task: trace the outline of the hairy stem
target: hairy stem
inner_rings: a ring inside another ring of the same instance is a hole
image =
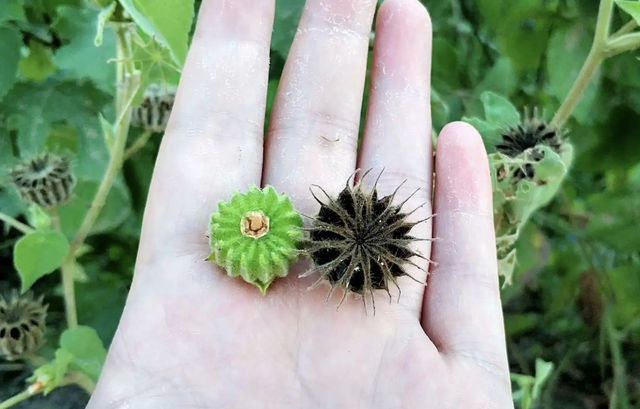
[[[68,329],[76,328],[78,324],[75,291],[72,264],[74,261],[74,256],[68,257],[61,266],[61,273],[63,292],[65,303],[65,311]]]
[[[614,381],[610,406],[611,409],[631,409],[627,392],[626,367],[621,348],[618,335],[613,322],[609,308],[608,308],[604,315],[604,329],[607,335],[612,360],[614,375]]]
[[[28,234],[33,232],[36,230],[31,227],[25,224],[20,222],[14,218],[7,215],[1,212],[0,213],[0,221],[1,221],[25,234]]]
[[[636,32],[634,33],[621,35],[609,41],[606,53],[607,58],[612,56],[639,48],[640,48],[640,33]]]
[[[119,25],[115,29],[117,39],[119,63],[125,65],[123,79],[118,83],[117,106],[117,118],[113,148],[105,174],[88,212],[85,217],[81,226],[71,244],[70,255],[74,252],[85,240],[103,207],[114,180],[121,168],[123,160],[123,155],[130,123],[131,101],[139,86],[139,75],[134,74],[132,51],[129,36],[128,27]]]
[[[113,147],[111,151],[111,156],[106,171],[91,205],[78,231],[73,239],[66,259],[62,266],[64,294],[67,305],[67,319],[69,328],[75,328],[77,324],[77,312],[75,306],[75,298],[72,267],[77,249],[81,246],[88,235],[105,203],[114,181],[122,166],[123,156],[130,124],[131,102],[140,84],[140,78],[139,73],[135,72],[130,36],[130,27],[125,24],[114,24],[113,28],[116,34],[117,41],[118,67],[117,71],[118,91],[116,100],[117,114]]]
[[[11,407],[19,403],[28,399],[34,395],[28,390],[26,390],[8,399],[3,402],[0,402],[0,409],[6,409]]]
[[[597,20],[595,34],[591,49],[585,62],[568,94],[552,120],[551,124],[557,126],[562,126],[568,119],[572,112],[579,102],[585,90],[602,62],[606,57],[610,25],[612,12],[614,5],[614,0],[601,0]]]
[[[635,19],[632,19],[617,31],[609,37],[612,40],[618,37],[631,32],[637,27],[638,27],[638,24]]]
[[[54,228],[62,233],[62,229],[59,214],[56,207],[52,207],[50,211],[50,215]]]
[[[73,385],[74,384],[79,386],[83,389],[90,395],[94,392],[96,387],[96,383],[86,375],[84,373],[77,371],[66,374],[60,385],[61,386]]]
[[[145,130],[128,149],[124,152],[124,159],[125,161],[137,152],[144,147],[149,140],[153,133],[151,130]]]

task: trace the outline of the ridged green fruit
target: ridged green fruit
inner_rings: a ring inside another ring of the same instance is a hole
[[[295,210],[287,194],[279,195],[273,187],[267,186],[262,190],[252,184],[246,193],[234,192],[230,201],[218,203],[218,211],[211,216],[209,233],[211,253],[207,259],[224,268],[230,276],[240,276],[247,282],[257,286],[264,296],[270,284],[278,277],[283,277],[287,275],[290,265],[297,260],[301,244],[302,232],[302,218]]]

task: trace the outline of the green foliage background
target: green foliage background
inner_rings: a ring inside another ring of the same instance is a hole
[[[522,395],[532,389],[534,376],[548,375],[532,408],[640,408],[640,243],[640,231],[635,222],[640,213],[640,65],[635,50],[606,60],[595,75],[568,123],[576,160],[554,200],[531,217],[517,241],[518,257],[511,284],[502,289],[515,400],[526,408]],[[71,151],[77,156],[75,200],[59,209],[62,230],[69,240],[77,232],[105,173],[110,156],[99,113],[110,123],[115,123],[116,69],[116,35],[108,29],[103,32],[97,48],[95,44],[100,8],[80,0],[1,0],[0,9],[0,173],[45,147],[58,152]],[[520,0],[516,2],[489,0],[422,1],[431,13],[433,25],[432,116],[436,134],[448,121],[486,117],[481,93],[489,91],[506,98],[521,111],[525,107],[539,107],[549,120],[568,93],[590,51],[598,10],[597,0]],[[90,247],[78,260],[75,277],[79,323],[94,328],[104,347],[109,345],[120,317],[132,275],[143,210],[161,134],[156,134],[133,159],[126,161],[86,242]],[[135,62],[142,71],[142,85],[162,81],[176,82],[193,32],[192,18],[201,3],[185,1],[169,23],[161,7],[144,7],[152,3],[141,0],[120,0],[127,11],[143,10],[139,42],[133,45]],[[268,112],[303,5],[302,0],[278,0],[272,44]],[[48,271],[32,285],[33,292],[47,296],[49,333],[44,355],[53,358],[66,325],[59,276]],[[22,235],[5,224],[0,237],[0,292],[22,286],[13,264],[14,246]],[[0,187],[0,212],[27,223],[27,207],[11,187]],[[21,390],[30,372],[4,369],[0,360],[0,401]],[[83,392],[73,389],[65,404],[51,403],[63,389],[23,405],[82,408]],[[613,27],[621,27],[631,18],[617,7],[613,16]],[[154,28],[174,25],[172,30],[158,30],[153,41],[144,26]],[[127,138],[131,144],[143,131],[132,127]],[[627,5],[638,10],[637,2],[629,1]],[[82,359],[84,352],[70,350]],[[97,355],[103,354],[98,342]]]

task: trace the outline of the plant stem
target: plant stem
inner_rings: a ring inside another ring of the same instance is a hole
[[[74,256],[72,255],[63,262],[61,268],[61,272],[63,292],[65,303],[65,310],[68,329],[73,329],[77,327],[78,323],[75,292],[73,276],[72,264],[74,261]]]
[[[607,58],[624,52],[633,50],[640,47],[640,33],[636,32],[634,33],[621,35],[609,41],[606,53]]]
[[[75,259],[76,250],[81,246],[88,235],[105,203],[114,181],[122,166],[123,156],[130,124],[131,103],[140,85],[140,75],[135,70],[131,45],[129,24],[113,24],[113,28],[116,34],[117,42],[118,67],[117,71],[118,91],[116,99],[117,115],[115,126],[115,136],[110,158],[106,171],[91,205],[80,227],[72,241],[66,259],[62,266],[63,284],[66,305],[67,317],[69,328],[74,328],[78,325],[76,308],[72,266]]]
[[[606,56],[612,11],[614,6],[614,0],[601,0],[599,8],[598,16],[594,38],[590,52],[573,85],[551,122],[555,126],[562,126],[569,118],[573,110],[577,105],[595,73]]]
[[[632,19],[617,31],[613,34],[610,36],[610,40],[612,40],[618,37],[631,32],[638,26],[638,24],[635,19]]]
[[[125,65],[124,77],[118,87],[118,92],[116,104],[118,108],[114,142],[111,157],[105,174],[88,212],[83,221],[71,244],[70,255],[83,243],[103,207],[114,180],[122,166],[124,150],[129,128],[131,107],[131,101],[136,92],[139,85],[139,76],[133,72],[133,65],[129,66],[128,61],[133,59],[129,38],[128,28],[119,25],[115,29],[117,38],[119,63]]]
[[[0,403],[0,409],[6,409],[11,407],[23,401],[28,399],[34,395],[28,390],[26,390]]]
[[[128,149],[124,152],[124,162],[146,145],[153,133],[153,131],[149,130],[145,130]]]
[[[625,364],[622,354],[621,348],[616,330],[611,317],[610,309],[608,308],[604,315],[604,328],[607,333],[613,366],[614,376],[614,381],[612,393],[612,401],[616,404],[610,405],[610,409],[615,409],[619,408],[624,409],[630,409],[631,407],[629,402],[626,388],[627,386]]]
[[[52,223],[56,230],[62,232],[61,224],[59,216],[59,214],[56,207],[52,207],[50,211],[50,215],[52,222]]]
[[[78,371],[74,371],[65,375],[64,379],[61,381],[60,386],[64,386],[76,384],[82,388],[90,395],[94,392],[96,387],[96,383],[83,373]]]
[[[0,221],[1,221],[25,234],[28,234],[33,232],[36,230],[29,226],[20,222],[14,218],[11,217],[1,212],[0,213]]]
[[[24,369],[25,365],[23,364],[18,363],[14,364],[10,364],[6,363],[8,364],[0,364],[0,372],[19,371],[23,369]]]

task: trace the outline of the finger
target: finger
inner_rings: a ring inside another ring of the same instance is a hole
[[[373,169],[363,182],[370,187],[380,175],[376,186],[380,195],[389,195],[402,184],[396,195],[395,202],[401,202],[412,196],[402,208],[406,212],[421,207],[409,217],[414,221],[428,218],[431,212],[432,172],[432,154],[430,104],[430,84],[431,24],[427,10],[416,0],[386,0],[378,10],[369,102],[360,158],[358,167],[364,170]],[[400,299],[401,305],[410,306],[410,310],[419,316],[424,292],[424,285],[404,276],[399,281],[402,292]],[[412,228],[411,234],[416,237],[431,238],[431,220],[427,221]],[[426,272],[408,265],[408,273],[418,281],[426,281]],[[422,241],[413,249],[427,258],[430,254],[430,242]],[[426,271],[429,263],[414,256],[412,260]]]
[[[218,200],[227,200],[233,189],[245,189],[251,183],[260,184],[262,157],[263,128],[268,76],[269,48],[274,10],[274,0],[204,0],[200,9],[196,31],[182,75],[174,107],[157,159],[145,214],[141,260],[147,255],[156,257],[158,248],[188,252],[207,253],[207,240],[205,236],[210,215],[215,210]]]
[[[464,123],[453,123],[444,128],[438,138],[436,152],[436,166],[434,235],[438,238],[433,247],[433,258],[439,264],[432,269],[426,294],[422,321],[426,332],[443,353],[473,354],[473,356],[503,356],[505,349],[504,328],[498,280],[492,205],[492,189],[487,157],[482,140],[475,129]]]
[[[314,183],[321,185],[328,193],[335,194],[344,186],[348,176],[354,172],[363,91],[371,26],[376,0],[307,0],[303,15],[282,75],[268,127],[265,149],[264,183],[272,184],[278,189],[289,193],[301,212],[312,213],[317,204],[310,198],[309,187]]]

